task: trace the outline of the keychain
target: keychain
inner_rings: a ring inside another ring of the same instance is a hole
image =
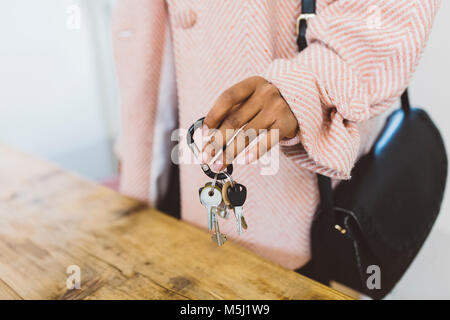
[[[214,182],[209,182],[199,189],[199,196],[201,204],[207,209],[207,225],[209,230],[215,229],[211,239],[219,246],[223,245],[227,239],[225,234],[221,234],[219,226],[219,218],[228,218],[227,210],[233,210],[237,225],[237,233],[241,235],[243,229],[247,229],[247,224],[243,215],[243,205],[246,199],[247,193],[246,187],[232,180],[233,164],[228,165],[225,171],[219,173],[213,172],[208,164],[201,164],[201,170]],[[201,118],[194,123],[189,129],[187,135],[187,144],[197,159],[200,154],[200,150],[194,140],[194,134],[196,130],[202,128],[205,118]],[[229,180],[224,184],[221,182],[225,180]]]

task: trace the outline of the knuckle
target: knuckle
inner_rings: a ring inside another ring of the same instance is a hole
[[[249,78],[249,80],[255,83],[259,83],[261,84],[268,83],[268,81],[264,78],[260,76],[253,76]]]
[[[218,122],[218,118],[216,113],[214,112],[209,112],[205,118],[204,123],[205,124],[210,128],[214,127],[213,123],[214,124]]]
[[[285,110],[287,106],[286,103],[283,98],[280,97],[276,99],[273,104],[274,109],[278,111],[283,111]]]
[[[229,90],[226,90],[220,95],[218,100],[222,103],[229,103],[233,101],[234,101],[234,92],[232,90],[228,89]]]
[[[225,127],[234,128],[240,128],[241,122],[238,116],[234,114],[230,114],[224,121]]]
[[[272,98],[278,95],[279,95],[278,89],[272,84],[271,83],[267,83],[261,86],[261,91],[264,96],[268,98]]]

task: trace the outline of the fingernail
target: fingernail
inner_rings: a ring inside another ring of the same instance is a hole
[[[215,162],[212,166],[212,170],[216,172],[221,171],[221,170],[223,166],[223,164],[218,162]]]
[[[202,127],[202,135],[205,136],[209,135],[209,129],[207,125],[205,123]]]
[[[209,156],[207,152],[203,152],[202,155],[202,161],[205,165],[206,164],[209,162]]]

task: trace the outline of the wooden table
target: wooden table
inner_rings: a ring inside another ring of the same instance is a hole
[[[172,218],[131,199],[65,171],[42,160],[5,146],[0,145],[0,299],[347,299],[347,296],[261,258],[231,242],[218,249],[211,241],[209,233]],[[81,271],[81,289],[67,290],[67,266],[78,265]]]

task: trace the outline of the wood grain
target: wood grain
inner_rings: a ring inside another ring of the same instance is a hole
[[[261,258],[231,242],[218,249],[212,242],[208,233],[149,208],[137,201],[123,196],[63,170],[42,160],[7,147],[0,144],[0,299],[349,299],[347,296]],[[81,270],[81,289],[68,290],[66,286],[67,275],[66,270],[69,265],[78,265]]]

